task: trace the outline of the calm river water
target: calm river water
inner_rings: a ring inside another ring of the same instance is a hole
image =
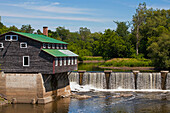
[[[120,95],[119,93],[107,92],[85,92],[83,93],[77,93],[75,94],[84,95],[88,95],[92,97],[90,98],[81,100],[73,98],[64,98],[48,104],[42,105],[21,104],[14,104],[2,106],[0,106],[0,113],[68,113],[66,112],[73,113],[170,113],[170,98],[169,93],[129,93],[133,96],[125,97],[116,97],[116,95]]]

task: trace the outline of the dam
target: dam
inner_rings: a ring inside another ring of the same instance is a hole
[[[170,73],[167,72],[169,71],[165,71],[150,73],[142,73],[138,71],[128,72],[114,72],[110,71],[98,72],[93,72],[79,71],[77,72],[72,72],[69,77],[70,83],[77,84],[78,84],[81,86],[89,86],[95,89],[101,89],[106,90],[104,89],[111,90],[116,90],[121,91],[119,90],[125,91],[129,90],[138,91],[149,91],[153,90],[158,91],[170,91]]]

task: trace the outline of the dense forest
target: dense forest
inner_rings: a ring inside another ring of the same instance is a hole
[[[81,26],[78,32],[71,32],[64,27],[57,27],[55,31],[48,30],[49,36],[50,37],[70,43],[67,48],[76,53],[80,56],[79,59],[81,60],[82,56],[102,56],[105,60],[113,58],[144,58],[151,59],[156,67],[160,67],[164,69],[170,69],[170,10],[158,9],[147,8],[145,3],[140,3],[136,11],[136,12],[133,16],[132,21],[128,22],[113,21],[117,26],[116,30],[106,29],[103,33],[99,32],[91,33],[90,29]],[[30,25],[23,25],[20,29],[15,26],[6,27],[3,23],[0,23],[0,35],[9,31],[17,31],[29,33],[33,33],[42,34],[40,30],[35,31]]]

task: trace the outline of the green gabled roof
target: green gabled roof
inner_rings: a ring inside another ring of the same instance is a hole
[[[59,49],[61,50],[57,49],[42,49],[42,50],[51,55],[55,57],[63,57],[74,56],[78,56],[78,55],[74,53],[69,50]]]
[[[19,32],[13,31],[11,32],[16,33],[27,37],[41,42],[46,43],[55,43],[68,44],[68,43],[61,41],[48,37],[44,35],[35,34],[27,33]]]

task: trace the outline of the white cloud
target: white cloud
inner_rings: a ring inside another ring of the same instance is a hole
[[[60,13],[71,14],[91,14],[90,10],[91,11],[92,10],[87,9],[79,8],[66,7],[62,7],[51,5],[41,5],[34,2],[26,2],[22,4],[12,4],[4,3],[0,3],[0,5],[12,6],[17,7],[21,7],[21,8],[34,10],[41,11],[56,13]],[[56,3],[52,3],[55,4],[61,4],[57,2],[54,2]]]
[[[159,9],[163,9],[167,10],[170,9],[170,5],[149,5],[151,6],[147,6],[147,8]]]
[[[57,2],[53,2],[55,3],[52,3],[52,5],[59,5],[61,3]]]
[[[1,16],[14,17],[28,18],[32,18],[45,19],[51,19],[56,20],[54,19],[58,20],[56,19],[61,20],[69,20],[78,21],[82,21],[97,22],[107,22],[111,20],[107,19],[101,19],[91,18],[77,17],[72,17],[58,16],[43,16],[45,15],[39,16],[35,15],[21,14],[5,12],[4,11],[2,12],[0,11]]]

